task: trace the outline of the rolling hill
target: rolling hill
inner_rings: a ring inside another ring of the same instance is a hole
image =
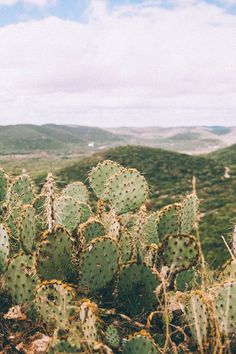
[[[236,186],[236,172],[233,173],[230,178],[224,178],[225,168],[224,164],[209,156],[192,156],[151,148],[136,146],[125,146],[111,149],[101,152],[77,162],[58,171],[58,180],[62,181],[61,185],[78,179],[87,183],[86,177],[91,168],[104,159],[111,159],[120,163],[124,166],[138,168],[146,178],[150,186],[150,196],[154,210],[158,209],[168,204],[179,201],[187,193],[191,192],[192,186],[191,182],[194,175],[197,180],[197,190],[201,203],[201,208],[202,218],[200,224],[200,232],[206,259],[214,266],[218,266],[217,259],[221,264],[229,256],[221,238],[222,234],[230,241],[232,227],[236,212],[235,194]],[[36,180],[42,183],[42,176]]]

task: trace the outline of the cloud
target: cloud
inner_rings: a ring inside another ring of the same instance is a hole
[[[37,6],[39,7],[44,6],[55,5],[57,1],[58,0],[0,0],[0,7],[1,5],[6,6],[12,6],[18,3],[20,3]]]
[[[18,121],[31,122],[48,122],[73,123],[105,126],[134,125],[183,125],[206,124],[225,124],[232,125],[236,123],[236,33],[235,16],[228,14],[221,8],[200,1],[194,2],[168,9],[156,5],[156,2],[148,1],[141,5],[118,6],[109,11],[105,1],[96,0],[91,2],[87,12],[87,21],[82,23],[51,17],[38,21],[31,21],[0,28],[0,45],[1,49],[0,64],[0,123],[5,124]]]

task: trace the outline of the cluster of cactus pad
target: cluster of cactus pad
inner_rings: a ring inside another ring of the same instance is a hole
[[[185,196],[182,201],[165,207],[158,211],[147,210],[146,203],[149,196],[149,189],[145,178],[135,169],[128,169],[114,162],[107,160],[94,167],[88,177],[89,189],[81,182],[74,182],[59,191],[55,177],[50,173],[38,194],[29,176],[24,173],[16,178],[9,177],[4,171],[0,170],[0,208],[1,214],[0,237],[0,290],[10,296],[11,306],[19,306],[34,324],[42,324],[50,338],[46,352],[51,353],[111,353],[142,354],[200,352],[198,353],[228,352],[236,330],[236,269],[235,260],[228,262],[220,274],[208,280],[197,233],[198,210],[199,202],[195,193]],[[97,199],[97,207],[90,208],[89,202],[92,192]]]

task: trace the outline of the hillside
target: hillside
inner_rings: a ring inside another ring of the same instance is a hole
[[[49,153],[56,152],[65,154],[89,150],[93,151],[102,146],[110,147],[114,145],[121,144],[123,140],[121,136],[109,132],[99,128],[80,126],[71,126],[48,124],[39,126],[26,124],[21,124],[19,125],[0,126],[0,148],[1,154],[30,154],[40,152],[45,152]],[[91,143],[91,148],[87,145]]]
[[[230,241],[232,227],[236,212],[235,198],[236,182],[236,173],[231,175],[231,178],[224,178],[225,168],[223,164],[207,156],[200,157],[165,151],[158,149],[135,146],[127,146],[107,150],[103,152],[84,159],[65,168],[58,171],[58,179],[63,182],[62,184],[79,179],[86,183],[86,177],[89,170],[101,160],[107,159],[111,159],[118,162],[127,167],[134,167],[141,171],[146,178],[150,186],[150,195],[153,205],[153,209],[158,209],[170,203],[179,201],[180,197],[191,191],[192,185],[191,183],[193,174],[197,179],[197,187],[198,195],[201,201],[201,207],[202,219],[200,225],[200,232],[205,254],[208,261],[215,266],[219,264],[215,263],[218,255],[221,263],[228,257],[228,253],[221,239],[222,234]],[[38,180],[42,181],[42,177]]]
[[[233,145],[223,149],[220,149],[215,152],[211,153],[211,155],[210,156],[223,163],[228,165],[231,169],[232,168],[236,169],[236,144]]]

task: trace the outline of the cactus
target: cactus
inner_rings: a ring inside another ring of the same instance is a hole
[[[36,241],[36,234],[37,230],[36,225],[36,217],[34,208],[30,205],[24,205],[19,220],[18,233],[19,231],[19,237],[21,244],[22,249],[23,249],[26,254],[30,254],[34,249]]]
[[[135,334],[128,339],[125,345],[123,353],[126,354],[158,354],[158,350],[154,342],[154,341],[149,334],[144,331],[142,331]]]
[[[89,196],[88,191],[86,187],[82,182],[79,181],[68,184],[62,191],[61,194],[63,196],[67,196],[71,197],[75,199],[79,202],[86,203],[88,202]]]
[[[195,194],[191,194],[186,197],[182,203],[181,222],[181,233],[184,234],[190,234],[197,220],[197,218],[199,203],[197,196]]]
[[[120,249],[121,260],[123,264],[124,264],[130,261],[133,257],[135,253],[135,243],[133,239],[133,235],[128,231],[124,229],[124,230],[121,231],[118,241],[119,251]]]
[[[7,263],[9,259],[10,253],[10,232],[6,226],[7,225],[0,224],[0,273],[4,272],[5,271],[7,267]]]
[[[83,251],[81,255],[80,271],[79,282],[79,286],[84,289],[85,292],[93,292],[98,290],[104,287],[112,280],[118,269],[119,263],[119,252],[117,244],[113,238],[106,236],[102,236],[104,237],[99,237],[87,244],[87,247]]]
[[[236,329],[236,281],[227,281],[215,286],[210,290],[213,295],[215,300],[216,306],[216,311],[221,331],[223,334],[227,335],[235,333]]]
[[[169,205],[163,208],[157,215],[157,225],[158,235],[161,241],[165,236],[172,235],[176,235],[180,234],[181,226],[182,205],[178,203],[174,203],[176,204]]]
[[[230,260],[225,263],[222,270],[221,271],[218,276],[218,281],[221,282],[228,280],[236,280],[236,264],[235,260],[230,259]]]
[[[44,280],[50,280],[55,279],[59,280],[72,281],[74,278],[74,272],[72,264],[73,248],[74,242],[69,233],[62,227],[57,226],[52,232],[46,231],[41,237],[42,241],[39,245],[37,253],[37,271],[40,277]]]
[[[158,221],[156,213],[151,213],[151,214],[147,216],[143,226],[143,236],[145,239],[149,244],[154,244],[152,243],[158,244],[160,240],[159,239],[158,231],[157,226]]]
[[[57,328],[54,333],[52,340],[47,351],[47,353],[51,354],[66,353],[85,353],[86,348],[83,344],[83,340],[80,326],[77,324],[70,326],[67,328]]]
[[[35,255],[25,255],[23,252],[13,257],[11,261],[8,266],[7,273],[7,286],[15,304],[26,305],[34,300],[35,292],[36,285],[39,283],[39,279],[36,273],[35,262]]]
[[[190,295],[190,299],[188,305],[186,305],[186,311],[187,317],[191,332],[198,345],[202,354],[207,346],[207,341],[209,333],[209,317],[208,308],[204,300],[204,295],[199,292],[194,292]]]
[[[31,204],[34,198],[35,198],[35,194],[33,184],[30,178],[27,174],[23,173],[23,174],[17,177],[13,182],[10,189],[10,201],[11,205],[22,204]]]
[[[108,201],[108,202],[112,208],[116,213],[121,214],[126,213],[130,211],[137,210],[143,203],[147,199],[148,193],[148,186],[146,181],[144,177],[135,169],[123,169],[123,170],[114,175],[107,181],[104,194],[104,199]]]
[[[115,326],[111,324],[106,328],[105,335],[105,341],[107,344],[109,346],[113,348],[119,348],[121,340],[118,330]]]
[[[156,274],[152,272],[150,268],[143,264],[132,263],[123,267],[120,273],[117,286],[118,298],[121,307],[128,315],[133,316],[139,315],[141,313],[147,312],[153,308],[157,304],[157,300],[154,292],[156,288],[160,283],[160,282]]]
[[[177,274],[175,278],[175,289],[178,291],[186,292],[187,291],[193,290],[200,287],[201,283],[201,276],[200,272],[193,268],[189,268],[191,269],[187,269]]]
[[[57,193],[57,190],[55,178],[50,172],[47,176],[47,177],[46,181],[42,189],[42,191],[41,195],[46,197],[45,198],[45,204],[44,208],[45,210],[45,214],[46,224],[48,228],[48,230],[50,233],[53,229],[55,225],[55,221],[56,217],[55,212],[55,201]]]
[[[197,263],[199,259],[199,248],[198,244],[196,240],[193,236],[183,235],[176,235],[178,236],[169,235],[163,242],[162,246],[160,250],[160,256],[164,265],[168,266],[172,272],[178,272],[185,269],[188,269]],[[159,267],[159,264],[156,265]]]
[[[50,328],[65,327],[74,317],[76,313],[76,308],[75,304],[76,294],[74,290],[69,286],[59,281],[51,280],[53,281],[46,281],[41,284],[36,288],[35,305],[38,313],[43,320],[47,325]]]
[[[98,198],[103,198],[104,193],[105,189],[105,185],[109,178],[116,173],[122,171],[123,167],[117,163],[114,162],[109,160],[106,160],[101,163],[100,163],[95,167],[93,168],[88,177],[89,179],[90,184],[94,192]]]
[[[84,222],[83,214],[83,210],[81,207],[79,202],[75,199],[71,197],[67,196],[60,196],[55,202],[55,219],[57,224],[60,225],[64,226],[67,230],[71,232],[75,230],[81,222]]]
[[[96,238],[97,237],[106,235],[105,234],[105,228],[103,224],[97,219],[91,218],[86,222],[80,225],[77,230],[77,234],[79,238],[82,238],[86,241],[84,242],[89,242]]]
[[[8,189],[9,179],[4,170],[2,169],[0,169],[0,206],[1,206],[6,202],[8,195]]]
[[[98,312],[98,308],[96,304],[87,299],[83,299],[80,306],[79,311],[79,319],[81,324],[81,328],[83,335],[84,339],[89,343],[91,343],[95,341],[99,341],[100,339],[99,330],[100,332],[100,320]]]

